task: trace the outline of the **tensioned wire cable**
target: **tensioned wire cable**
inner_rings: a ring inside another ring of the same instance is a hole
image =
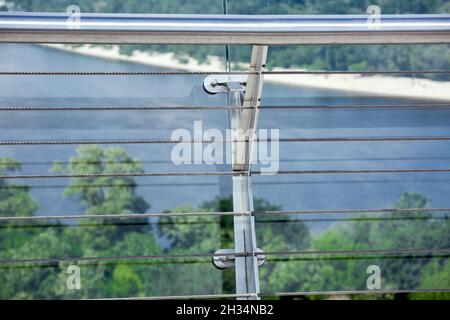
[[[150,266],[164,265],[211,264],[211,257],[207,257],[177,258],[165,259],[161,258],[133,259],[116,259],[97,261],[85,261],[79,262],[75,260],[57,262],[32,264],[34,263],[16,264],[0,264],[0,269],[11,269],[60,268],[62,264],[75,262],[80,265],[87,266],[113,266],[119,264]],[[434,259],[446,259],[450,258],[450,254],[444,253],[434,254],[426,253],[417,254],[395,255],[369,254],[347,255],[338,254],[334,255],[327,254],[321,255],[281,256],[270,256],[266,257],[266,263],[274,264],[281,262],[297,263],[298,262],[312,262],[331,261],[335,262],[356,261],[383,261],[405,260],[409,261],[413,260]]]
[[[282,297],[293,296],[291,297],[300,296],[310,296],[333,295],[373,295],[396,294],[401,294],[424,293],[446,293],[450,292],[450,288],[426,288],[422,289],[388,289],[366,290],[346,290],[324,291],[310,291],[288,292],[277,292],[269,293],[271,292],[261,293],[257,295],[260,297],[275,297],[277,296]]]
[[[221,75],[225,74],[234,75],[244,75],[255,74],[255,72],[250,72],[238,71],[234,72],[216,71],[0,71],[0,76],[165,76],[188,75]],[[434,70],[429,72],[434,73]]]
[[[275,255],[266,257],[266,263],[274,264],[280,262],[288,262],[323,261],[336,261],[361,260],[365,261],[374,260],[378,261],[383,260],[389,261],[396,260],[407,260],[438,259],[446,259],[450,257],[450,254],[444,253],[435,254],[423,253],[400,255],[366,254],[356,254],[358,255],[332,254],[316,255],[276,256]],[[160,258],[134,259],[127,260],[122,256],[116,256],[120,259],[114,259],[98,261],[86,261],[79,263],[85,266],[109,266],[118,264],[141,265],[146,265],[150,266],[157,265],[171,265],[200,264],[211,263],[211,257],[204,256],[187,258],[183,257],[178,258],[174,257],[167,259]],[[71,259],[70,262],[65,261],[48,263],[41,263],[35,264],[31,263],[19,264],[0,264],[0,269],[13,269],[46,268],[57,268],[60,264],[77,262]],[[243,256],[249,256],[244,254]]]
[[[118,300],[186,300],[193,299],[197,300],[208,299],[222,299],[241,298],[245,298],[258,297],[258,293],[249,293],[245,294],[212,294],[190,295],[183,295],[161,296],[126,297],[122,298],[105,298],[87,299],[90,300],[113,300],[111,301]]]
[[[450,74],[450,70],[396,70],[388,71],[390,70],[367,71],[320,71],[292,70],[277,70],[273,71],[264,71],[263,74],[268,75],[283,75],[296,74],[303,75],[301,74],[308,75],[313,75],[318,74],[316,75],[342,74],[359,75],[357,74],[366,75],[389,74],[395,74],[393,75],[400,74]]]
[[[264,105],[260,106],[260,109],[276,109],[309,110],[328,110],[351,109],[445,109],[450,108],[450,105],[447,103],[436,103],[432,104],[370,104],[360,104],[338,105],[323,105],[325,104],[317,105]]]
[[[430,249],[419,249],[408,248],[404,249],[387,250],[385,249],[349,250],[334,250],[294,251],[287,251],[259,252],[255,252],[254,255],[275,256],[288,256],[288,257],[300,255],[348,255],[352,254],[361,255],[411,255],[419,254],[417,255],[426,254],[450,254],[450,248]]]
[[[182,188],[191,187],[209,187],[218,186],[219,182],[215,181],[201,182],[178,182],[144,183],[140,181],[135,183],[132,183],[123,181],[120,183],[84,183],[77,183],[71,184],[72,187],[77,188],[128,188],[132,187],[147,188],[172,187],[178,187]],[[262,186],[285,185],[296,185],[323,184],[358,183],[388,183],[395,182],[399,183],[420,182],[450,182],[450,178],[446,179],[421,179],[417,178],[411,179],[392,179],[386,178],[382,179],[368,180],[369,179],[354,181],[356,180],[332,180],[310,181],[259,181],[252,184],[254,185]],[[57,189],[66,188],[68,184],[34,184],[30,185],[12,184],[0,184],[0,189]]]
[[[202,106],[197,106],[27,106],[18,107],[12,106],[6,106],[0,107],[0,111],[157,111],[161,110],[168,111],[172,110],[176,111],[185,110],[242,110],[253,109],[253,107],[222,106]],[[448,107],[450,108],[450,104]]]
[[[72,187],[77,188],[125,188],[140,187],[138,188],[147,187],[207,187],[216,186],[219,184],[216,182],[209,182],[201,183],[203,182],[173,183],[140,183],[122,183],[118,184],[108,183],[90,183],[92,184],[84,183],[79,183],[71,184]],[[48,184],[50,185],[28,185],[6,184],[0,185],[0,189],[59,189],[68,187],[66,184],[62,185]]]
[[[253,109],[253,106],[246,107],[230,106],[159,106],[67,106],[63,106],[0,106],[0,112],[16,112],[39,111],[158,111],[162,110],[167,111],[194,110],[246,110]],[[433,104],[389,104],[367,105],[262,105],[257,108],[264,110],[281,110],[285,109],[294,110],[328,110],[351,109],[450,109],[450,104],[446,103],[435,103]]]
[[[273,172],[274,175],[301,174],[299,175],[306,174],[373,174],[396,173],[443,173],[450,172],[450,169],[387,169],[385,170],[281,170],[277,172]],[[253,171],[252,173],[257,174],[270,174],[270,172]]]
[[[299,158],[279,159],[280,162],[289,162],[294,163],[299,162],[330,162],[357,161],[361,162],[380,161],[422,161],[445,160],[450,160],[450,156],[445,156],[431,157],[425,156],[423,157],[380,157],[358,158]],[[102,163],[109,164],[132,164],[136,163],[147,164],[173,164],[172,160],[151,160],[132,159],[128,160],[107,160]],[[74,160],[70,161],[64,161],[58,162],[58,164],[65,165],[73,164],[74,165],[97,165],[103,162],[99,160]],[[56,161],[29,161],[25,160],[20,162],[22,167],[23,166],[53,165]]]
[[[389,70],[367,71],[317,71],[295,70],[277,70],[275,71],[264,71],[260,72],[248,71],[232,71],[228,72],[220,71],[0,71],[0,76],[150,76],[154,75],[159,76],[190,75],[221,75],[225,74],[232,75],[252,75],[256,74],[271,75],[286,75],[290,74],[307,75],[347,74],[358,75],[395,74],[450,74],[450,70],[399,70],[395,71]]]
[[[388,217],[355,217],[329,218],[293,218],[265,220],[255,220],[259,224],[290,223],[326,222],[349,222],[347,221],[358,222],[385,221],[413,221],[446,220],[450,221],[450,217],[446,215],[444,216],[424,216]],[[212,220],[208,221],[202,220],[188,221],[190,220],[182,221],[177,220],[173,221],[155,221],[145,220],[147,221],[133,222],[103,222],[103,225],[116,225],[121,226],[154,224],[163,225],[174,225],[176,224],[191,225],[216,224],[217,222]],[[70,220],[93,219],[107,220],[128,219],[139,219],[139,217],[133,216],[124,217],[124,216],[117,217],[105,216],[100,216],[94,217],[84,217],[74,216],[73,218],[65,216],[61,216],[53,218],[47,216],[43,219],[12,219],[0,219],[0,221],[9,221],[7,222],[18,221],[59,220]],[[52,226],[73,227],[73,225],[41,224],[35,224],[27,225],[21,224],[19,225],[4,225],[8,228],[15,227],[47,227]],[[178,217],[190,217],[195,216],[217,217],[228,216],[226,214],[204,215],[198,215],[193,214],[189,215],[179,215]],[[230,214],[229,216],[244,216],[244,214]],[[93,223],[88,225],[98,227],[99,225]],[[84,227],[89,224],[84,224],[82,225],[74,225],[78,227],[80,226]],[[149,218],[147,216],[142,216],[141,219]],[[177,217],[172,215],[167,215],[167,217]]]
[[[192,140],[156,139],[105,139],[83,140],[4,140],[0,141],[0,146],[38,145],[82,145],[105,144],[185,144],[192,143],[196,144],[209,143],[240,143],[249,142],[249,139],[223,139],[217,140],[213,139],[207,140]],[[312,138],[300,138],[259,139],[257,138],[253,140],[256,142],[278,142],[282,143],[299,142],[394,142],[417,141],[450,141],[450,136],[400,136],[398,137],[334,137]]]
[[[247,171],[204,171],[195,172],[189,171],[191,172],[123,172],[101,173],[66,173],[44,174],[18,174],[0,175],[0,179],[52,179],[75,178],[91,178],[114,177],[157,177],[210,176],[240,176],[249,174]],[[387,169],[383,170],[281,170],[276,172],[264,171],[251,171],[250,174],[265,175],[285,175],[292,174],[301,175],[324,174],[373,174],[396,173],[446,173],[450,172],[450,169]]]
[[[22,224],[0,224],[0,229],[4,228],[11,229],[45,229],[50,227],[63,229],[72,228],[76,228],[87,229],[92,228],[96,229],[109,228],[110,226],[127,227],[155,225],[162,226],[184,225],[193,226],[219,225],[221,221],[215,220],[185,220],[149,220],[144,217],[139,220],[116,221],[118,219],[102,218],[100,224],[97,222],[86,222],[79,224],[70,225],[61,223],[59,219],[54,223]],[[444,220],[450,223],[450,217],[446,215],[444,216],[417,216],[395,217],[368,217],[318,218],[293,218],[256,220],[257,225],[274,224],[282,223],[283,224],[301,224],[314,222],[315,223],[327,223],[332,222],[336,223],[349,222],[375,222],[420,221],[424,222],[440,220]],[[216,215],[216,218],[225,216],[223,215]],[[238,215],[229,215],[232,216],[240,216]]]
[[[149,296],[121,297],[103,298],[87,299],[91,300],[168,300],[205,299],[220,299],[235,298],[258,297],[264,298],[279,297],[285,297],[292,296],[290,297],[313,296],[327,296],[350,295],[374,295],[397,294],[431,293],[446,293],[450,292],[449,288],[426,288],[422,289],[391,289],[369,290],[348,290],[326,291],[310,291],[288,292],[265,292],[259,293],[237,294],[213,294],[191,295]]]
[[[102,213],[96,214],[88,214],[56,215],[28,216],[0,216],[0,221],[28,221],[51,220],[58,220],[97,219],[137,219],[163,217],[186,217],[217,216],[266,216],[289,215],[325,215],[348,214],[370,214],[393,213],[406,213],[429,212],[450,212],[450,208],[417,208],[397,209],[394,208],[390,209],[371,209],[337,210],[309,210],[275,211],[253,212],[188,212],[184,213],[174,212],[142,213],[143,214],[133,213],[127,214],[123,213],[111,214]]]
[[[95,262],[98,263],[116,261],[149,260],[162,259],[171,259],[208,258],[228,256],[229,257],[239,257],[262,256],[268,257],[273,256],[279,256],[289,258],[297,256],[310,256],[333,255],[351,255],[350,259],[359,256],[377,256],[379,255],[389,257],[393,256],[396,257],[401,256],[406,258],[419,256],[430,257],[450,256],[450,248],[426,249],[414,249],[408,248],[406,249],[397,249],[393,250],[383,249],[353,250],[319,250],[285,251],[263,252],[256,252],[250,253],[246,252],[230,253],[225,254],[221,253],[194,253],[180,254],[146,255],[120,256],[73,257],[42,258],[28,259],[0,259],[0,266],[9,265],[7,266],[22,265],[41,265],[58,264],[66,262],[76,262],[79,264],[91,263]]]
[[[166,177],[189,176],[226,176],[239,175],[246,174],[241,172],[237,173],[236,172],[216,171],[211,171],[209,172],[124,172],[102,173],[77,173],[45,174],[5,175],[0,175],[0,179],[43,179],[66,178],[89,178],[112,177]]]

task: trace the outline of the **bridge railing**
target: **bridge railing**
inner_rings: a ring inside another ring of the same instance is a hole
[[[202,213],[198,212],[181,214],[167,213],[125,214],[99,216],[75,215],[19,217],[10,216],[0,217],[0,221],[65,219],[133,218],[190,215],[234,216],[235,250],[212,253],[197,253],[192,255],[212,258],[216,264],[236,268],[236,295],[220,295],[188,296],[192,298],[222,298],[256,299],[267,296],[290,296],[315,294],[328,295],[351,294],[374,294],[372,290],[352,291],[261,293],[259,282],[259,270],[264,259],[271,256],[328,255],[332,254],[383,255],[396,256],[429,254],[450,255],[450,248],[432,249],[428,248],[416,249],[406,248],[399,250],[365,250],[348,252],[326,251],[266,252],[256,244],[255,215],[348,214],[366,212],[413,212],[420,209],[379,209],[343,210],[255,212],[253,206],[252,175],[259,175],[260,171],[252,170],[252,152],[256,139],[254,133],[257,128],[259,112],[268,108],[283,109],[283,106],[275,107],[260,105],[264,76],[274,74],[327,74],[352,72],[322,71],[318,72],[298,71],[269,71],[265,69],[268,47],[277,45],[348,44],[450,44],[450,15],[383,15],[374,21],[365,15],[291,16],[225,15],[148,15],[126,14],[85,14],[75,17],[65,14],[35,13],[0,13],[0,42],[7,43],[127,44],[253,45],[249,70],[240,72],[206,72],[205,88],[228,94],[229,105],[223,108],[229,110],[231,129],[241,129],[248,133],[242,141],[230,141],[233,151],[231,172],[165,172],[115,173],[110,175],[119,176],[179,176],[215,175],[228,176],[233,180],[233,212]],[[355,141],[450,141],[450,137],[393,137],[379,138],[306,138],[280,139],[280,143]],[[450,165],[448,169],[366,170],[301,170],[279,171],[274,174],[353,174],[450,172]],[[68,141],[50,140],[42,141],[0,141],[0,145],[103,144],[129,144],[174,143],[175,141],[143,140]],[[74,172],[65,174],[3,175],[0,179],[52,179],[78,177],[95,177],[108,175],[83,174]],[[84,72],[9,72],[0,70],[1,76],[78,75],[113,75],[118,73],[88,71]],[[33,107],[15,108],[1,107],[0,111],[84,111],[81,107],[71,108]],[[388,70],[376,72],[356,72],[362,74],[442,73],[447,75],[450,70],[419,70],[403,71]],[[449,292],[450,288],[436,288],[423,290],[380,290],[379,293],[432,292]],[[108,257],[60,257],[51,260],[66,261],[105,261]],[[0,260],[1,265],[47,263],[47,259],[27,260]],[[426,211],[449,212],[449,208],[430,208]],[[148,297],[149,299],[186,298],[186,296],[164,297]],[[102,111],[122,110],[118,107],[98,109]],[[125,260],[129,257],[109,257],[111,260]],[[411,108],[419,106],[401,105],[392,108]],[[382,108],[386,106],[362,106],[362,108]],[[330,106],[325,108],[333,110],[344,106]],[[142,257],[142,259],[160,259],[165,257]],[[290,106],[289,108],[308,108],[308,106]],[[179,111],[190,108],[179,106]],[[450,107],[439,104],[439,108]]]

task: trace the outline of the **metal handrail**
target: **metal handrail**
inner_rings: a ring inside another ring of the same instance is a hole
[[[217,15],[106,14],[82,13],[76,22],[71,21],[69,13],[19,13],[9,12],[0,14],[0,42],[65,43],[141,43],[164,44],[244,44],[267,45],[308,44],[371,44],[404,43],[450,43],[450,14],[423,15],[382,15],[375,26],[369,23],[369,15]]]

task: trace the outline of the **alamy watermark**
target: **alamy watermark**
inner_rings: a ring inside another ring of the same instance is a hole
[[[67,7],[66,11],[69,15],[69,16],[66,21],[67,28],[70,29],[80,29],[81,27],[81,10],[79,6],[77,5],[71,5]]]
[[[367,267],[366,272],[370,275],[367,279],[366,284],[367,289],[372,290],[380,290],[381,288],[381,269],[379,266],[375,265],[371,265]]]
[[[79,266],[75,265],[70,265],[67,267],[66,274],[68,274],[68,275],[66,283],[67,289],[72,290],[80,290],[81,288],[81,270]]]
[[[381,29],[381,8],[377,5],[370,5],[367,9],[366,11],[369,16],[367,19],[367,24],[368,28],[372,30],[376,30]]]
[[[171,160],[175,165],[188,164],[231,164],[236,163],[243,164],[244,160],[233,159],[233,151],[242,148],[248,143],[251,148],[247,149],[251,152],[250,159],[252,164],[260,164],[260,170],[262,175],[272,175],[277,173],[279,169],[279,129],[258,129],[254,133],[250,130],[239,130],[227,129],[224,134],[221,130],[213,128],[203,130],[203,121],[194,121],[193,126],[193,132],[184,128],[180,128],[173,131],[170,140],[179,141],[172,149],[171,154]]]

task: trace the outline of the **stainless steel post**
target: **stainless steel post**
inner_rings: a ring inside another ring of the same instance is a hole
[[[251,168],[253,146],[258,116],[258,108],[260,100],[263,80],[261,72],[265,66],[267,54],[267,46],[253,46],[250,69],[252,73],[248,78],[246,87],[245,96],[239,83],[228,84],[229,92],[229,106],[236,106],[253,107],[249,109],[242,109],[232,110],[231,117],[231,128],[234,132],[233,139],[239,140],[232,143],[232,168],[234,173],[233,180],[233,211],[241,213],[250,213],[254,211],[250,170]],[[234,216],[234,236],[236,253],[245,253],[245,256],[235,256],[236,294],[253,293],[260,293],[259,281],[258,258],[255,254],[257,251],[255,225],[254,216],[250,215]],[[240,299],[259,299],[256,295]]]

